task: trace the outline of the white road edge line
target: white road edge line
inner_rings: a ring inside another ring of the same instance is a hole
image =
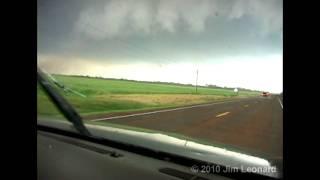
[[[193,106],[183,107],[171,109],[161,110],[148,112],[142,113],[132,114],[120,116],[116,116],[112,117],[102,118],[90,120],[91,121],[93,122],[106,120],[115,119],[123,118],[128,117],[138,116],[152,114],[166,112],[174,111],[178,110],[187,109],[198,107],[208,106],[218,104],[220,104],[232,102],[237,102],[242,100],[236,100],[234,101],[229,101],[219,102],[208,104],[195,105]]]
[[[278,97],[278,100],[280,104],[282,109],[283,109],[283,106],[280,99]]]
[[[226,115],[230,113],[231,112],[223,112],[225,113],[221,113],[216,116],[217,117],[225,116]]]

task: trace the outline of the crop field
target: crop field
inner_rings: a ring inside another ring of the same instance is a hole
[[[206,103],[235,98],[242,98],[250,96],[256,96],[260,94],[260,92],[254,91],[240,91],[238,95],[231,89],[218,88],[198,87],[196,92],[195,87],[190,85],[181,85],[165,83],[132,81],[128,80],[105,79],[79,76],[54,75],[55,78],[66,86],[87,96],[85,98],[69,92],[65,92],[61,89],[57,89],[76,109],[82,116],[91,115],[95,115],[112,113],[137,111],[159,109]],[[46,115],[55,116],[59,114],[55,107],[50,102],[43,91],[38,84],[37,99],[38,105],[37,109],[39,115]]]

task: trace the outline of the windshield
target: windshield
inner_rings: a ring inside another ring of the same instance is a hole
[[[261,1],[257,0],[139,0],[73,1],[61,1],[38,0],[38,66],[43,70],[51,84],[72,106],[79,114],[84,124],[88,124],[125,129],[142,132],[154,132],[247,154],[279,162],[283,160],[282,73],[282,0]],[[44,118],[59,120],[67,120],[57,109],[38,84],[38,121]]]

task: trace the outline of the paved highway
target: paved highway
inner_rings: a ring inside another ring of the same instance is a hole
[[[283,138],[282,134],[283,126],[283,114],[282,110],[283,106],[281,100],[276,96],[270,97],[258,97],[225,102],[215,103],[207,105],[193,106],[191,107],[140,113],[135,114],[103,118],[92,120],[95,121],[103,121],[132,126],[180,134],[190,137],[204,140],[208,142],[217,144],[229,148],[233,148],[248,153],[274,159],[282,159]]]

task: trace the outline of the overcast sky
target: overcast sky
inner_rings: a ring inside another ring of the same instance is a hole
[[[199,70],[199,84],[203,85],[210,84],[232,87],[238,87],[275,92],[282,92],[282,44],[282,0],[108,0],[104,1],[58,0],[38,0],[38,64],[47,71],[53,73],[86,75],[139,80],[187,83],[196,84],[196,70]]]

